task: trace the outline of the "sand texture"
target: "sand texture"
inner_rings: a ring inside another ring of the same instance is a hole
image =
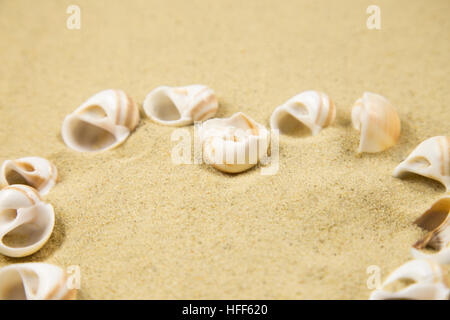
[[[67,7],[75,1],[23,1],[0,0],[0,161],[27,156],[42,156],[52,161],[60,172],[60,181],[45,198],[56,208],[56,227],[48,243],[32,256],[16,259],[0,256],[0,267],[19,262],[44,261],[62,266],[79,265],[81,270],[80,299],[175,299],[184,298],[367,299],[371,291],[366,287],[368,265],[380,266],[383,277],[410,258],[409,247],[425,233],[411,223],[446,190],[441,184],[418,176],[401,180],[392,177],[392,171],[420,141],[436,135],[450,135],[450,65],[450,0],[376,1],[381,9],[381,30],[366,29],[366,8],[374,1],[268,1],[264,0],[178,1],[76,1],[81,8],[81,30],[66,29]],[[226,175],[206,165],[176,165],[171,162],[173,128],[158,125],[143,117],[135,132],[119,148],[99,154],[76,153],[64,145],[60,131],[63,118],[93,94],[106,88],[124,89],[141,107],[145,95],[158,85],[183,85],[202,82],[216,90],[220,103],[218,117],[227,117],[240,110],[267,127],[273,109],[299,92],[313,88],[328,93],[337,106],[336,123],[313,137],[307,133],[280,137],[280,171],[273,176],[263,176],[259,168],[237,175]],[[399,144],[383,153],[356,155],[360,135],[351,126],[350,109],[365,90],[385,95],[397,109],[403,127]]]

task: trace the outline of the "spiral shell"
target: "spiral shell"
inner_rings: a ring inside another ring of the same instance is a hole
[[[352,123],[354,128],[361,132],[360,142],[358,150],[358,153],[366,152],[371,153],[379,152],[389,148],[396,144],[399,138],[401,127],[400,120],[397,113],[388,100],[380,95],[368,92],[364,92],[363,97],[356,101],[352,109]]]
[[[256,165],[261,158],[267,155],[269,134],[266,128],[239,111],[230,117],[221,119],[217,118],[206,121],[202,124],[199,132],[203,149],[203,156],[206,163],[210,164],[217,169],[229,173],[235,173],[245,171]]]
[[[192,124],[195,121],[203,121],[213,117],[216,113],[218,109],[218,101],[213,90],[203,85],[191,85],[187,86],[179,87],[160,86],[149,93],[146,97],[143,104],[143,109],[148,117],[157,123],[168,126],[184,126]]]
[[[450,189],[450,137],[440,136],[435,136],[424,141],[417,146],[408,157],[395,168],[393,175],[396,177],[401,178],[408,173],[412,173],[436,180],[443,184],[448,192]]]
[[[448,300],[450,291],[448,287],[448,283],[440,266],[435,262],[427,260],[411,260],[398,268],[394,272],[389,275],[382,285],[380,289],[375,290],[370,297],[371,300],[411,299],[426,300]],[[413,283],[397,290],[387,290],[388,287],[397,284],[401,284],[402,282],[406,284]]]
[[[115,147],[124,142],[129,135],[135,128],[139,121],[139,110],[133,101],[124,91],[109,89],[100,92],[91,97],[73,112],[65,117],[62,127],[62,137],[67,146],[74,150],[82,152],[91,152],[108,150]]]
[[[58,176],[56,167],[46,159],[38,157],[27,157],[19,159],[3,161],[0,171],[0,185],[5,186],[15,184],[23,184],[28,185],[38,190],[41,195],[46,195],[55,184]]]
[[[287,132],[288,131],[297,125],[302,124],[308,127],[313,135],[318,134],[321,130],[334,122],[336,115],[335,105],[328,95],[322,92],[310,90],[301,93],[291,98],[282,105],[276,108],[272,114],[270,121],[271,128],[283,132]]]
[[[21,263],[7,266],[0,269],[0,300],[68,300],[76,298],[76,288],[69,289],[67,283],[68,276],[64,270],[57,266],[45,263]]]
[[[0,191],[0,253],[10,257],[22,257],[33,254],[41,248],[47,242],[51,235],[54,227],[55,219],[53,207],[49,204],[43,202],[40,198],[38,193],[34,188],[23,185],[12,185],[5,188]]]

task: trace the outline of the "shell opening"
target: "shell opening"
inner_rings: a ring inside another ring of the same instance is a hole
[[[418,156],[419,157],[414,158],[413,161],[409,162],[409,164],[414,170],[418,170],[427,168],[427,167],[431,166],[431,164],[430,162],[427,158]]]
[[[160,91],[155,92],[151,98],[150,103],[150,111],[151,115],[155,118],[162,121],[174,121],[180,119],[181,115],[175,104],[169,96],[162,90],[158,90]]]
[[[46,227],[35,223],[28,223],[19,226],[8,233],[3,237],[2,242],[7,246],[11,248],[21,248],[30,246],[36,243],[42,239],[46,234]]]
[[[292,115],[289,113],[284,113],[279,116],[277,123],[278,121],[278,127],[280,131],[280,133],[293,136],[303,136],[309,134],[309,128],[306,126],[300,121]]]
[[[7,279],[0,279],[5,281],[0,288],[0,300],[26,300],[27,297],[24,285],[22,279],[21,275],[16,271],[11,271],[4,277]]]
[[[20,173],[14,170],[10,170],[6,172],[5,176],[6,182],[10,185],[18,184],[23,185],[27,185],[33,187]]]
[[[426,230],[431,231],[439,227],[447,218],[449,214],[450,204],[450,199],[447,200],[449,207],[445,208],[436,209],[430,212],[430,214],[426,214],[415,221],[415,224]]]
[[[16,162],[16,165],[23,170],[29,173],[34,172],[36,170],[34,166],[28,163],[24,162]]]
[[[409,278],[400,278],[395,281],[384,286],[383,288],[384,290],[392,293],[397,292],[398,292],[407,288],[414,284],[418,283],[417,282],[416,280]]]
[[[94,151],[104,149],[112,145],[116,142],[116,137],[110,132],[91,123],[77,117],[75,117],[70,121],[69,125],[69,129],[72,133],[70,138],[73,144],[77,145],[80,149],[84,149]]]
[[[49,230],[53,228],[53,224],[49,220],[49,216],[40,213],[45,212],[39,210],[45,210],[45,207],[34,207],[33,211],[25,212],[21,213],[28,215],[32,214],[35,216],[27,222],[19,225],[7,233],[3,235],[1,242],[5,245],[11,248],[23,248],[34,245],[49,236]],[[12,209],[7,209],[2,212],[0,216],[0,225],[4,225],[13,221],[18,217],[18,210]]]

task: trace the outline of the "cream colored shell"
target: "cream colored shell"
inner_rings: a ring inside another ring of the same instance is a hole
[[[431,300],[448,300],[450,291],[449,290],[447,281],[441,268],[437,263],[427,260],[411,260],[398,268],[386,278],[380,289],[375,290],[370,297],[371,300],[404,299]],[[401,289],[387,290],[388,286],[392,286],[402,281],[406,281],[406,283],[413,283]]]
[[[179,87],[160,86],[149,93],[146,97],[143,104],[143,109],[148,117],[157,123],[168,126],[184,126],[192,124],[195,121],[203,121],[213,117],[216,113],[218,109],[218,101],[213,90],[203,85],[191,85],[187,86]]]
[[[39,250],[47,242],[51,235],[54,227],[55,219],[53,207],[49,204],[43,202],[40,198],[38,193],[34,188],[24,185],[12,185],[4,188],[0,192],[0,253],[10,257],[22,257],[30,255]]]
[[[21,159],[3,161],[0,171],[0,184],[2,187],[14,184],[25,184],[34,187],[42,195],[46,195],[55,184],[58,176],[56,167],[46,159],[38,157],[26,157]]]
[[[199,131],[203,150],[203,157],[206,163],[210,164],[219,170],[230,173],[238,173],[249,169],[257,164],[263,157],[267,156],[268,145],[269,141],[269,133],[265,127],[257,123],[242,112],[238,112],[229,118],[217,118],[208,120],[203,123]]]
[[[412,173],[436,180],[443,184],[446,188],[447,191],[450,191],[450,137],[440,136],[435,136],[424,141],[417,146],[407,158],[396,167],[393,173],[394,177],[402,178],[404,176],[408,173]]]
[[[123,90],[118,90],[109,89],[100,92],[91,97],[73,112],[67,116],[64,120],[62,128],[62,137],[67,146],[74,150],[82,152],[92,152],[108,150],[117,146],[124,142],[129,135],[135,128],[139,121],[139,112],[138,108],[131,98]]]
[[[397,113],[388,100],[383,96],[365,91],[362,98],[358,99],[353,106],[351,115],[353,127],[361,133],[359,148],[358,153],[366,152],[371,153],[379,152],[389,148],[396,144],[399,138],[401,127],[400,120]]]
[[[69,289],[67,283],[67,275],[63,269],[57,266],[45,263],[21,263],[7,266],[0,269],[0,300],[67,300],[76,298],[76,289]]]
[[[317,91],[310,90],[301,93],[291,98],[282,105],[276,108],[272,114],[270,121],[271,129],[283,132],[289,131],[294,127],[302,124],[308,127],[313,135],[318,134],[321,130],[334,122],[336,115],[336,111],[334,103],[325,93]]]
[[[441,264],[450,264],[450,194],[439,199],[423,214],[414,222],[420,227],[428,231],[424,238],[415,243],[412,250],[412,253],[415,258],[426,259],[431,259]],[[419,251],[418,249],[422,249],[428,247],[438,250],[438,252],[433,254],[427,254]]]

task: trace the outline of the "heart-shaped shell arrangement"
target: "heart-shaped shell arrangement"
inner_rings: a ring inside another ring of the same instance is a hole
[[[44,263],[23,263],[6,266],[0,269],[0,300],[71,300],[76,298],[76,289],[69,288],[68,281],[68,277],[64,270],[57,266]]]
[[[399,138],[401,128],[400,121],[397,113],[388,100],[384,97],[375,93],[365,92],[362,97],[356,101],[353,107],[351,116],[353,127],[357,130],[361,132],[360,142],[358,150],[358,153],[366,152],[371,153],[379,152],[387,149],[396,144]]]
[[[140,118],[138,109],[134,102],[124,91],[110,89],[99,92],[90,98],[64,119],[62,127],[62,137],[67,146],[76,151],[83,152],[94,152],[107,150],[116,147],[125,141],[130,134],[137,126]]]
[[[413,260],[404,264],[387,277],[380,289],[375,290],[370,297],[371,300],[413,299],[424,300],[448,300],[450,292],[448,282],[444,275],[443,271],[437,263],[427,260]]]
[[[219,170],[230,173],[238,173],[249,169],[257,164],[261,159],[267,155],[269,136],[267,129],[250,118],[243,113],[239,112],[229,118],[219,119],[218,118],[205,121],[202,125],[199,132],[201,140],[204,158],[206,163],[211,165]]]
[[[222,172],[236,173],[250,169],[268,155],[269,133],[266,128],[241,112],[236,113],[229,118],[211,119],[217,113],[218,101],[213,90],[203,85],[191,85],[182,87],[158,87],[148,94],[143,105],[146,116],[160,124],[170,126],[185,126],[197,121],[205,121],[199,129],[204,160]],[[22,257],[33,253],[40,249],[49,238],[54,226],[54,211],[52,206],[42,201],[39,194],[44,195],[53,187],[57,178],[56,168],[47,160],[35,157],[4,161],[0,174],[0,182],[5,188],[0,191],[0,253],[13,257]],[[417,220],[416,224],[430,232],[413,246],[413,254],[417,259],[404,264],[388,277],[381,288],[372,293],[371,299],[449,299],[448,284],[438,263],[450,263],[449,252],[450,233],[449,228],[450,194],[439,200]],[[121,90],[104,90],[93,96],[65,118],[62,127],[62,137],[67,146],[77,151],[87,152],[102,151],[114,148],[124,142],[139,122],[139,110],[129,96]],[[43,263],[13,264],[0,269],[0,299],[74,299],[77,291],[67,288],[67,276],[61,268]],[[389,101],[381,95],[367,92],[353,105],[351,117],[354,128],[362,132],[358,152],[377,152],[385,150],[398,142],[401,128],[399,117]],[[336,109],[332,100],[323,92],[310,90],[300,93],[275,109],[270,120],[271,128],[287,132],[291,126],[305,125],[315,135],[335,121]],[[394,175],[401,176],[405,172],[414,172],[440,181],[449,189],[449,174],[450,168],[449,137],[435,137],[425,141],[417,147],[409,157],[396,168]],[[414,281],[411,285],[393,290],[387,288],[402,280]],[[418,250],[428,246],[440,251],[432,256]]]
[[[393,175],[396,177],[401,178],[405,176],[409,173],[417,174],[438,181],[444,185],[447,191],[450,191],[450,137],[441,136],[437,136],[428,139],[419,144],[406,159],[395,168]]]
[[[271,128],[283,132],[289,132],[295,127],[302,124],[308,127],[313,135],[317,135],[321,130],[334,122],[336,115],[336,110],[333,102],[325,93],[318,91],[310,90],[301,93],[291,98],[287,102],[276,108],[272,114],[270,121]]]
[[[35,253],[47,242],[51,235],[54,227],[55,220],[54,209],[50,204],[43,202],[38,193],[34,188],[24,185],[12,185],[4,188],[0,192],[0,253],[10,257],[23,257]]]
[[[18,184],[28,185],[34,188],[42,195],[46,195],[55,184],[58,176],[56,167],[46,159],[38,157],[27,157],[19,159],[3,161],[0,171],[0,184],[2,188],[9,185]]]
[[[168,126],[184,126],[192,124],[195,121],[203,121],[213,117],[216,113],[218,109],[218,101],[213,90],[204,85],[191,85],[187,86],[177,87],[162,86],[155,89],[148,94],[143,103],[143,109],[148,117],[157,123]]]

